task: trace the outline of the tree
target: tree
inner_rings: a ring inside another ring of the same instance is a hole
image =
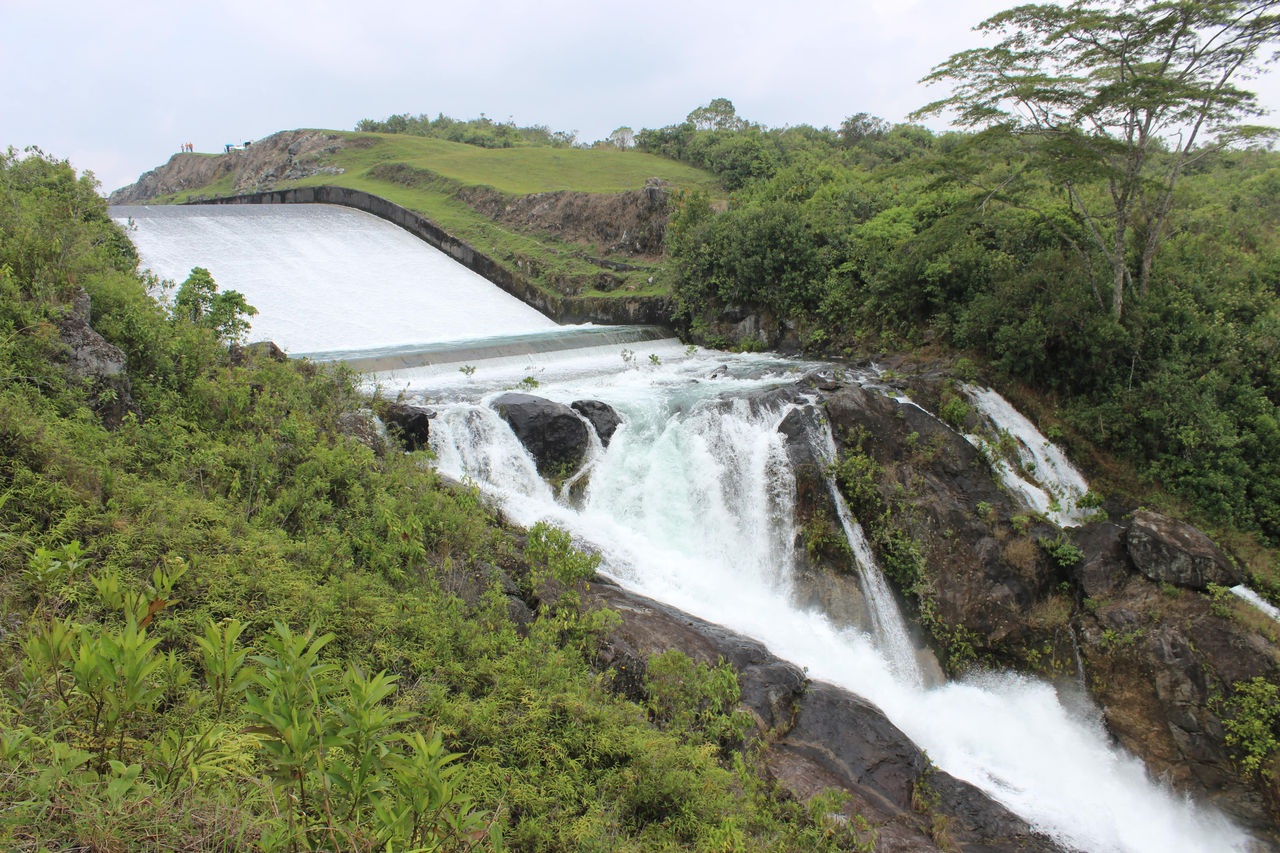
[[[852,116],[847,117],[841,124],[838,134],[844,147],[853,147],[866,138],[878,139],[883,137],[890,129],[890,124],[883,119],[864,112],[860,112]]]
[[[173,302],[173,314],[177,317],[183,317],[200,326],[213,330],[221,342],[238,343],[249,329],[250,323],[246,318],[257,314],[257,309],[247,303],[243,295],[235,290],[218,291],[218,287],[209,271],[205,268],[195,267],[185,281],[180,285]]]
[[[1092,247],[1106,258],[1111,272],[1111,312],[1122,316],[1126,287],[1134,288],[1136,255],[1136,292],[1146,294],[1156,253],[1164,239],[1178,181],[1189,164],[1225,146],[1271,134],[1271,129],[1241,124],[1242,119],[1262,114],[1255,95],[1235,85],[1271,58],[1263,50],[1280,35],[1280,0],[1078,0],[1068,5],[1023,5],[996,15],[979,25],[978,30],[1005,36],[998,45],[957,53],[935,68],[922,82],[954,81],[953,94],[918,110],[916,117],[954,110],[960,126],[998,128],[1035,137],[1046,174],[1062,188]],[[1095,179],[1106,183],[1101,202],[1081,188]]]
[[[736,131],[745,128],[748,123],[738,116],[733,102],[726,98],[715,98],[708,104],[697,108],[688,114],[687,120],[700,130],[723,130]]]
[[[631,148],[635,143],[635,134],[632,128],[628,126],[623,126],[614,130],[608,137],[608,141],[621,150],[626,150]]]

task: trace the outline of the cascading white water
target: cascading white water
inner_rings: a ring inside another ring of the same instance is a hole
[[[893,656],[877,638],[791,605],[789,570],[794,545],[793,476],[777,426],[786,412],[747,405],[741,395],[782,381],[785,364],[765,357],[699,353],[683,358],[668,348],[660,360],[601,358],[594,373],[577,362],[569,378],[557,380],[554,365],[545,364],[536,393],[561,402],[589,398],[611,403],[625,418],[608,448],[595,460],[583,506],[576,509],[556,500],[536,476],[531,462],[513,463],[521,448],[479,398],[496,383],[482,364],[473,377],[470,402],[460,401],[455,376],[444,401],[430,378],[410,380],[409,391],[428,397],[441,414],[432,429],[441,469],[453,476],[470,476],[520,523],[551,520],[601,552],[605,571],[633,589],[764,641],[775,654],[806,667],[811,676],[839,684],[874,702],[944,770],[972,782],[1066,846],[1082,850],[1132,853],[1246,849],[1245,837],[1221,816],[1195,807],[1147,779],[1141,762],[1113,748],[1096,715],[1065,704],[1052,685],[1017,675],[988,673],[926,689],[892,662]],[[719,363],[730,367],[721,378],[709,378]],[[489,423],[493,429],[476,429],[468,419]]]
[[[924,677],[917,660],[917,650],[895,598],[867,540],[861,524],[855,520],[829,469],[836,459],[837,453],[834,437],[825,418],[818,421],[818,435],[810,435],[812,445],[820,458],[828,468],[825,479],[847,541],[853,554],[869,609],[874,634],[892,669],[903,680],[916,686],[923,686]]]
[[[1017,469],[1002,457],[999,438],[969,434],[964,437],[987,456],[1001,482],[1013,493],[1021,497],[1031,508],[1061,527],[1077,526],[1085,521],[1087,515],[1080,503],[1089,490],[1086,481],[1062,451],[1045,437],[1032,423],[997,392],[967,384],[961,387],[997,436],[1003,433],[1012,439],[1019,464]]]
[[[1245,601],[1273,620],[1280,622],[1280,610],[1265,600],[1255,591],[1244,585],[1237,585],[1230,588],[1231,593]]]

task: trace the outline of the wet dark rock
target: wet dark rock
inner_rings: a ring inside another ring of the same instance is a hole
[[[867,602],[853,568],[852,558],[839,518],[838,510],[827,482],[826,462],[814,449],[813,442],[822,434],[821,412],[812,405],[790,410],[779,425],[779,432],[784,436],[786,450],[795,474],[795,507],[797,538],[795,545],[796,563],[793,581],[793,598],[796,606],[819,609],[837,624],[867,629],[871,623]]]
[[[405,449],[411,452],[429,448],[430,420],[436,417],[436,412],[423,407],[400,403],[391,403],[384,408],[383,415],[390,431],[398,437]]]
[[[57,322],[60,339],[67,346],[66,371],[71,378],[85,385],[90,396],[90,406],[100,417],[107,428],[112,429],[119,426],[126,414],[139,412],[131,396],[131,384],[126,370],[127,358],[123,350],[107,341],[90,325],[91,305],[89,294],[82,288],[74,295],[71,307]]]
[[[879,466],[882,473],[875,487],[882,506],[896,507],[895,517],[921,549],[926,564],[933,568],[932,584],[939,615],[946,624],[962,626],[972,636],[976,649],[996,654],[1008,643],[1026,635],[1026,616],[1037,596],[1051,589],[1057,580],[1054,570],[1034,539],[1057,534],[1049,525],[1033,526],[1021,533],[1010,530],[1009,520],[1023,509],[998,486],[986,461],[965,439],[921,407],[851,383],[826,397],[825,408],[834,433],[846,439],[849,451],[860,440],[861,450]]]
[[[1134,569],[1125,544],[1125,529],[1110,522],[1088,524],[1076,531],[1073,538],[1083,555],[1081,559],[1067,569],[1070,580],[1079,586],[1086,597],[1101,599],[1109,596],[1124,584]]]
[[[586,457],[589,446],[588,426],[574,410],[565,405],[532,395],[511,392],[500,395],[490,404],[509,425],[516,436],[533,457],[540,475],[548,479],[560,479],[580,467]]]
[[[612,407],[604,402],[593,400],[580,400],[572,403],[571,408],[578,412],[589,421],[596,432],[603,446],[607,448],[617,428],[621,425],[622,419]]]
[[[1199,590],[1207,589],[1210,583],[1231,587],[1242,582],[1242,574],[1230,559],[1204,533],[1189,525],[1149,511],[1136,511],[1126,539],[1129,554],[1138,570],[1151,580]]]
[[[1260,839],[1261,849],[1277,849],[1276,792],[1243,780],[1234,764],[1214,697],[1228,697],[1235,683],[1280,672],[1280,653],[1271,627],[1257,628],[1232,614],[1244,606],[1189,590],[1239,583],[1231,560],[1193,527],[1144,511],[1134,515],[1132,523],[1108,505],[1113,520],[1064,531],[1038,520],[1002,488],[986,459],[956,432],[919,406],[829,375],[811,375],[801,382],[806,394],[817,397],[843,451],[865,453],[874,463],[873,493],[860,498],[874,519],[889,511],[888,529],[909,536],[919,550],[932,617],[951,634],[933,635],[938,651],[955,654],[955,637],[964,637],[960,652],[998,666],[1005,665],[1057,678],[1081,675],[1116,741],[1144,759],[1150,774],[1192,797],[1214,803]],[[820,529],[812,520],[832,510],[808,436],[816,426],[813,412],[799,407],[779,425],[796,475],[796,514],[806,532],[797,543],[796,598],[837,618],[859,619],[857,598],[843,592],[840,554],[822,552]],[[779,745],[767,760],[795,791],[835,783],[844,771],[830,745],[811,749]],[[936,406],[946,392],[946,374],[929,371],[895,381],[892,394],[906,390],[925,406]],[[901,779],[891,775],[854,794],[866,814],[886,815],[886,792],[902,792]],[[759,406],[804,400],[782,388],[759,398]],[[1079,560],[1049,557],[1050,549],[1061,552],[1061,536],[1081,552]],[[882,849],[910,849],[911,840],[882,832]],[[961,813],[965,809],[942,793],[936,799]]]
[[[900,851],[1056,851],[1061,849],[973,786],[933,767],[926,756],[874,705],[845,690],[826,683],[809,681],[797,667],[773,656],[762,644],[654,601],[605,583],[589,584],[589,601],[620,613],[623,621],[605,640],[597,658],[618,691],[644,698],[643,666],[650,656],[676,649],[705,664],[729,661],[739,673],[743,706],[755,718],[757,734],[766,735],[763,760],[775,782],[804,800],[831,788],[850,794],[842,813],[865,818],[878,833],[877,850]],[[933,839],[931,830],[945,824],[947,840]]]

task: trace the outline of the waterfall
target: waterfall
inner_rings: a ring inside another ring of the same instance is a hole
[[[969,434],[964,437],[987,456],[1001,482],[1031,508],[1061,527],[1078,526],[1084,522],[1088,514],[1080,504],[1089,490],[1086,481],[1061,450],[1051,442],[1024,416],[995,391],[965,384],[962,389],[989,426],[991,436]],[[1012,440],[1016,465],[1011,464],[1002,451],[1002,435]]]
[[[610,403],[624,422],[592,466],[584,498],[576,508],[550,493],[505,425],[484,402],[520,369],[479,367],[467,380],[475,386],[463,395],[453,375],[412,379],[409,392],[429,399],[440,412],[431,436],[442,472],[471,478],[518,523],[554,522],[602,554],[602,570],[629,588],[761,640],[776,654],[807,668],[811,676],[843,686],[877,704],[939,767],[974,784],[1068,848],[1126,853],[1247,849],[1244,835],[1217,814],[1200,810],[1147,778],[1142,762],[1113,747],[1097,713],[1041,681],[1007,673],[984,673],[934,686],[923,685],[908,652],[910,641],[886,586],[876,591],[871,561],[855,520],[844,517],[852,548],[862,553],[867,600],[879,599],[874,636],[791,604],[795,533],[793,472],[778,427],[787,408],[752,405],[747,395],[788,381],[794,366],[766,356],[686,355],[670,347],[660,359],[593,352],[594,372],[569,356],[565,373],[548,363],[536,393],[563,403],[588,397]],[[829,433],[810,435],[830,459]]]
[[[1230,592],[1248,603],[1273,620],[1280,622],[1280,610],[1265,600],[1255,591],[1242,584],[1230,587]]]
[[[917,650],[893,593],[872,551],[860,523],[854,519],[830,469],[836,460],[837,451],[833,435],[825,418],[809,418],[807,423],[813,448],[826,467],[824,478],[852,553],[870,613],[873,631],[892,669],[899,677],[916,686],[923,685],[923,674],[917,660]]]

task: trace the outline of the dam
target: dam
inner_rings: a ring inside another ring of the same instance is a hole
[[[469,480],[520,525],[553,522],[602,556],[601,571],[624,586],[760,640],[777,655],[876,704],[943,769],[979,788],[1067,849],[1129,853],[1249,849],[1245,835],[1212,809],[1193,805],[1148,777],[1141,762],[1113,745],[1094,708],[1068,701],[1049,683],[1007,672],[981,671],[953,681],[926,679],[876,628],[844,625],[794,600],[797,529],[793,468],[780,437],[780,425],[803,401],[754,402],[756,396],[825,366],[764,353],[734,354],[687,347],[654,331],[559,326],[451,261],[378,220],[348,211],[294,205],[273,207],[112,208],[112,216],[128,226],[147,268],[176,283],[195,265],[207,267],[221,287],[237,289],[259,309],[250,339],[273,338],[291,354],[360,363],[385,374],[412,401],[430,404],[440,415],[431,428],[435,467],[452,478]],[[623,419],[611,442],[591,449],[591,478],[580,500],[551,488],[489,403],[507,388],[536,386],[538,394],[559,403],[592,398],[611,405]],[[1042,464],[1039,487],[1062,494],[1062,473]],[[886,595],[879,624],[902,620],[892,595]],[[820,452],[831,438],[819,430],[809,439]],[[878,377],[870,373],[854,379],[876,390]],[[1037,432],[1030,444],[1049,444]]]

